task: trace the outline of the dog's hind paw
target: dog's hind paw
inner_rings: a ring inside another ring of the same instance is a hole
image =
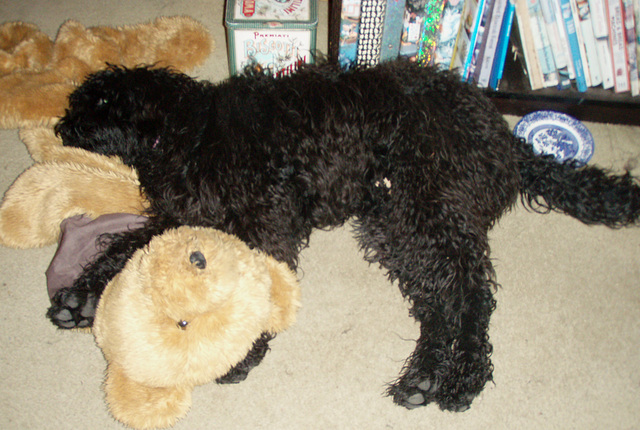
[[[91,327],[93,324],[97,303],[97,299],[95,294],[91,292],[69,288],[64,288],[56,293],[52,300],[52,304],[47,313],[47,317],[51,320],[53,324],[63,329],[67,329]]]
[[[393,398],[394,402],[409,409],[414,409],[428,404],[434,402],[438,403],[441,409],[456,412],[463,412],[469,409],[476,394],[465,392],[448,393],[439,377],[433,377],[431,378],[420,378],[408,383],[402,379],[390,388],[388,392]]]
[[[409,409],[413,409],[421,406],[425,406],[435,400],[435,395],[440,387],[440,383],[438,378],[434,377],[435,378],[426,378],[412,383],[408,383],[402,380],[398,381],[395,385],[391,386],[388,393],[393,397],[394,402]]]

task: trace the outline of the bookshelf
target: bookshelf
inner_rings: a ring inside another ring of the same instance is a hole
[[[553,110],[566,113],[582,121],[599,122],[640,126],[640,96],[633,97],[628,93],[617,94],[612,90],[605,90],[601,88],[590,88],[585,92],[580,92],[575,89],[558,90],[550,88],[531,90],[523,62],[523,57],[515,58],[512,52],[511,45],[514,40],[519,40],[515,24],[511,32],[510,43],[505,64],[504,74],[497,91],[488,90],[484,91],[491,99],[501,113],[519,116],[538,110]],[[340,9],[342,1],[334,0],[330,4],[329,41],[329,56],[333,59],[337,59],[337,40],[339,33]]]
[[[617,94],[612,90],[604,90],[600,88],[589,88],[584,94],[574,89],[560,90],[548,88],[532,91],[524,71],[524,67],[520,59],[515,59],[509,53],[506,58],[504,75],[497,91],[490,91],[486,92],[501,113],[520,116],[538,110],[553,110],[566,113],[582,121],[599,122],[640,126],[640,96],[633,97],[628,93]],[[518,34],[514,31],[510,39],[514,41]]]

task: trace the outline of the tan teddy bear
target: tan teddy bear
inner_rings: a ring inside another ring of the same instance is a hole
[[[287,266],[260,252],[251,249],[236,237],[212,229],[183,227],[159,235],[131,258],[124,269],[107,286],[99,302],[93,327],[96,340],[108,363],[104,387],[109,408],[114,417],[126,425],[140,429],[169,427],[187,413],[191,405],[191,393],[194,387],[214,380],[224,375],[245,357],[262,333],[276,334],[286,329],[294,322],[299,303],[299,286],[295,275]]]
[[[83,80],[89,73],[102,69],[109,63],[131,67],[141,64],[152,64],[168,66],[185,71],[203,63],[214,48],[214,42],[208,31],[201,23],[187,16],[159,17],[151,22],[115,27],[102,26],[86,27],[77,21],[69,20],[62,24],[53,41],[33,24],[18,22],[8,22],[0,25],[0,128],[20,128],[42,126],[52,126],[64,113],[68,96]]]
[[[193,387],[224,376],[247,355],[255,341],[265,333],[272,335],[283,331],[294,322],[299,303],[299,286],[295,275],[287,266],[256,250],[252,250],[237,238],[213,229],[183,226],[156,237],[144,248],[136,252],[124,268],[108,285],[99,300],[92,330],[108,364],[104,388],[109,409],[115,418],[133,428],[160,428],[172,425],[189,411]],[[116,212],[138,214],[144,213],[146,201],[140,192],[136,174],[117,160],[74,148],[62,147],[49,129],[36,129],[23,133],[23,141],[39,150],[32,152],[39,161],[21,175],[8,190],[0,207],[0,244],[22,248],[54,244],[60,234],[60,224],[67,218],[79,215],[95,218]]]

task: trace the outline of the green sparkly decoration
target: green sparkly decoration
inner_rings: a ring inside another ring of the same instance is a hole
[[[416,60],[419,65],[428,65],[433,63],[435,55],[435,50],[439,37],[440,23],[446,0],[430,0],[425,6],[425,15],[419,43],[419,48]]]

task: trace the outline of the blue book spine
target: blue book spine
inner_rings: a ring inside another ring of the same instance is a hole
[[[560,6],[564,23],[566,29],[573,63],[575,71],[576,78],[575,78],[578,91],[583,92],[587,91],[587,87],[584,72],[583,65],[580,53],[578,37],[577,38],[575,23],[571,8],[570,0],[560,0]]]
[[[467,55],[465,60],[464,67],[462,75],[462,80],[465,81],[468,79],[470,66],[472,62],[473,55],[475,51],[478,32],[484,11],[485,5],[485,0],[479,0],[474,21],[473,29],[470,40]]]
[[[509,0],[507,2],[505,14],[498,43],[496,55],[494,61],[494,65],[491,74],[489,85],[490,88],[496,90],[503,75],[504,68],[513,21],[515,13],[515,0]]]

